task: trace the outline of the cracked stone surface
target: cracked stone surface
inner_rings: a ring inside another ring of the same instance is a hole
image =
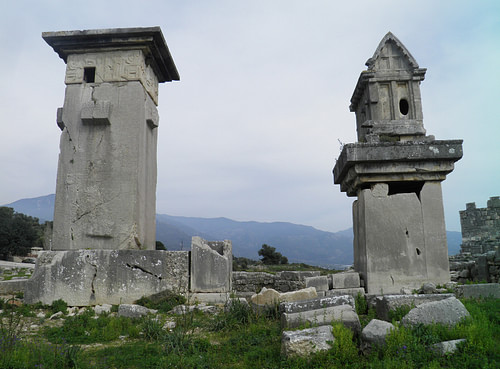
[[[131,303],[142,297],[152,295],[167,290],[176,293],[182,293],[188,289],[189,281],[189,252],[145,250],[79,250],[77,251],[47,251],[40,254],[35,272],[32,277],[26,282],[25,297],[25,302],[30,303],[41,302],[45,304],[51,304],[53,300],[62,299],[72,306],[88,306],[93,305]]]

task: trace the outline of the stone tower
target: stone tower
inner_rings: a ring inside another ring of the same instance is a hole
[[[158,115],[158,84],[180,78],[159,26],[148,28],[107,29],[80,31],[46,32],[41,36],[67,64],[65,79],[66,87],[64,105],[57,112],[57,123],[61,130],[60,151],[57,180],[53,237],[53,250],[96,249],[155,249],[155,212],[157,171],[156,166]]]
[[[449,281],[449,267],[441,183],[454,168],[454,163],[462,157],[462,140],[435,140],[433,136],[427,136],[424,127],[419,83],[424,80],[426,69],[419,67],[416,61],[406,48],[390,31],[381,41],[374,54],[366,63],[368,69],[361,73],[351,99],[350,110],[356,114],[358,143],[345,144],[333,170],[334,184],[340,184],[341,190],[351,197],[357,197],[353,204],[354,250],[354,266],[364,280],[368,294],[399,293],[402,287],[417,288],[426,282],[441,284]]]

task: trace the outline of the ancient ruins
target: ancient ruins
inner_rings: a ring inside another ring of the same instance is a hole
[[[390,32],[383,37],[372,58],[367,61],[367,70],[362,71],[352,95],[350,109],[356,116],[358,142],[344,145],[333,171],[334,180],[349,197],[358,197],[353,206],[354,248],[354,267],[363,277],[367,294],[399,293],[402,288],[419,288],[425,281],[443,285],[450,280],[441,183],[454,168],[454,163],[462,157],[462,140],[439,140],[427,135],[423,125],[423,120],[420,84],[424,79],[426,69],[420,67],[408,49]]]
[[[476,208],[475,202],[466,204],[466,209],[459,212],[461,225],[462,236],[461,253],[477,254],[481,254],[500,249],[500,196],[489,198],[486,208]]]

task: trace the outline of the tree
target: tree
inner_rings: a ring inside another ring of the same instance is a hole
[[[266,244],[263,244],[261,249],[258,251],[258,255],[262,257],[261,260],[263,264],[269,265],[286,264],[288,263],[288,259],[280,253],[275,251],[277,249]]]
[[[30,252],[31,247],[38,246],[40,245],[43,237],[43,230],[37,219],[21,213],[15,213],[14,209],[6,207],[0,207],[0,259],[9,259],[14,255],[23,256]]]

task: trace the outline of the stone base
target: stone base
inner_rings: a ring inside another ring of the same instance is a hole
[[[189,302],[192,303],[198,303],[219,304],[224,304],[230,300],[230,293],[192,293],[190,294],[189,295]]]
[[[87,306],[103,304],[113,304],[132,303],[142,297],[168,290],[178,293],[183,293],[188,290],[189,282],[189,252],[185,251],[129,250],[78,250],[74,251],[50,251],[42,252],[38,258],[33,276],[26,283],[24,298],[26,303],[32,303],[41,302],[45,304],[51,304],[54,300],[62,299],[70,306]]]

